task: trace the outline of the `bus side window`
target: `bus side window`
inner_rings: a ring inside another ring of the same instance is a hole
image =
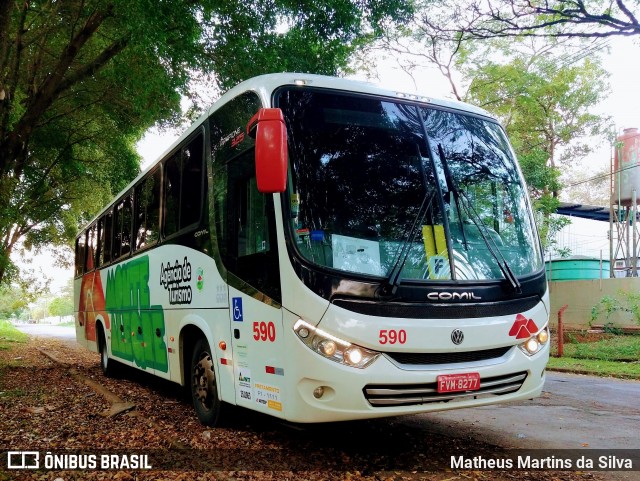
[[[269,243],[269,238],[267,226],[266,196],[258,192],[256,177],[252,177],[243,182],[239,182],[236,191],[238,207],[237,216],[239,220],[238,233],[237,237],[238,241],[237,249],[238,257],[242,257],[270,250]]]
[[[254,151],[250,150],[232,161],[228,166],[228,197],[226,219],[230,234],[227,238],[227,259],[228,269],[241,279],[280,303],[281,297],[278,258],[273,199],[271,195],[263,194],[258,191],[254,165]]]
[[[113,254],[113,260],[129,254],[131,249],[132,200],[131,198],[131,194],[129,193],[114,206],[114,231],[115,233],[112,252]]]
[[[86,239],[86,232],[82,232],[80,236],[76,239],[75,260],[75,277],[82,275],[84,272],[84,266]]]
[[[234,284],[236,278],[241,280],[233,286],[246,291],[258,290],[277,302],[281,302],[281,292],[273,195],[262,194],[257,190],[254,140],[245,133],[246,125],[262,105],[254,92],[245,92],[227,103],[209,117],[213,163],[213,207],[215,230],[221,259],[226,269],[232,274],[230,283]]]
[[[108,212],[101,217],[98,222],[98,256],[97,267],[100,267],[110,262],[111,258],[111,248],[112,226],[112,213]]]
[[[131,252],[132,224],[132,197],[129,193],[123,200],[122,218],[121,237],[121,245],[120,256],[126,256]]]
[[[181,164],[180,151],[168,159],[164,165],[165,182],[164,219],[164,235],[169,236],[175,233],[179,230],[180,200],[180,180],[181,176],[180,171]]]
[[[180,219],[180,227],[183,228],[200,221],[203,174],[203,135],[199,134],[183,149],[182,163],[182,183],[181,196]]]
[[[164,225],[164,232],[165,238],[200,221],[202,201],[203,169],[204,152],[203,147],[203,136],[201,132],[187,144],[182,150],[177,152],[166,161],[164,167],[165,178]]]
[[[87,234],[86,259],[85,266],[85,272],[91,272],[95,267],[96,256],[97,246],[97,224],[94,224],[88,229]]]
[[[160,192],[161,178],[161,171],[157,167],[153,172],[144,179],[135,189],[135,199],[136,207],[134,232],[136,236],[135,243],[135,249],[137,250],[153,244],[159,239]]]

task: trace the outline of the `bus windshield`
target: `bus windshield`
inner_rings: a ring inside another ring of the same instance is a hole
[[[312,264],[354,274],[387,278],[396,271],[402,280],[496,280],[508,277],[500,263],[506,263],[508,271],[519,278],[542,269],[542,261],[526,191],[504,132],[497,124],[485,118],[408,103],[308,89],[285,89],[278,94],[278,103],[287,121],[290,150],[290,167],[288,187],[290,233],[299,255]]]

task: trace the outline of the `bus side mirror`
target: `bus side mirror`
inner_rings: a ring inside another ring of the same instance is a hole
[[[287,134],[282,111],[278,108],[261,108],[251,119],[247,125],[247,134],[255,140],[255,153],[257,188],[260,193],[275,193],[284,192],[286,188],[288,160],[287,155]]]

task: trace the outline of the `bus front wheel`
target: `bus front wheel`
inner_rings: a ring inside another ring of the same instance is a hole
[[[100,358],[100,362],[102,371],[105,376],[110,377],[114,377],[116,369],[115,362],[109,358],[108,352],[108,348],[106,344],[106,337],[102,328],[98,328],[98,339]]]
[[[194,407],[198,418],[201,423],[208,426],[215,426],[219,424],[222,404],[217,391],[217,386],[211,352],[209,345],[206,339],[201,338],[195,343],[192,354],[191,363],[191,395]]]

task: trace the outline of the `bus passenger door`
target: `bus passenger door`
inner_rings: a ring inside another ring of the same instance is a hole
[[[283,416],[284,357],[283,322],[281,306],[281,293],[273,195],[258,193],[252,152],[240,157],[235,164],[230,165],[227,204],[228,222],[227,253],[230,317],[234,359],[233,363],[237,404],[277,416]]]

